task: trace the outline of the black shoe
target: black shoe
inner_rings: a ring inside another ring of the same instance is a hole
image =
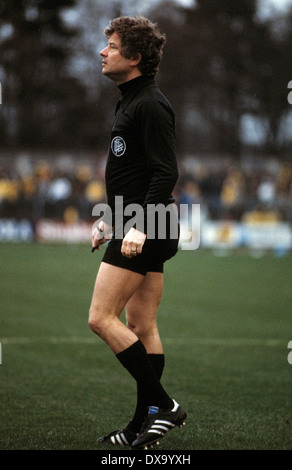
[[[137,433],[134,432],[129,429],[129,425],[126,426],[126,427],[121,430],[116,430],[107,435],[103,437],[98,438],[98,442],[101,443],[109,443],[115,445],[127,446],[131,446],[133,442],[137,437]]]
[[[166,411],[155,406],[150,406],[149,409],[148,415],[139,434],[132,444],[132,449],[143,449],[147,450],[148,447],[156,443],[158,444],[160,439],[165,436],[165,434],[177,426],[182,427],[185,423],[187,415],[181,406],[173,400],[174,406],[172,410]]]

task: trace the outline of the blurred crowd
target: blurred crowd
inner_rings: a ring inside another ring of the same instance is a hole
[[[269,158],[247,158],[235,162],[232,158],[198,157],[191,156],[179,162],[180,176],[175,189],[175,196],[178,204],[200,204],[202,216],[210,220],[227,220],[251,222],[268,222],[283,221],[292,222],[292,164]],[[82,156],[61,155],[57,158],[39,158],[27,154],[9,158],[0,158],[0,219],[12,218],[18,220],[27,219],[34,223],[41,219],[63,220],[69,222],[84,220],[92,221],[92,209],[96,203],[106,202],[104,182],[105,159],[101,157],[96,159]]]
[[[282,162],[276,159],[252,158],[246,157],[238,162],[230,158],[204,157],[200,158],[190,157],[183,160],[180,166],[180,177],[177,194],[177,200],[179,204],[186,203],[190,204],[198,202],[201,206],[201,215],[210,220],[229,220],[254,223],[261,222],[265,223],[281,221],[292,222],[292,164],[288,162]]]

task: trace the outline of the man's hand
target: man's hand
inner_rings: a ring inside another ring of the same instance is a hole
[[[92,237],[92,251],[94,251],[94,249],[100,250],[101,249],[100,245],[104,244],[106,242],[111,239],[112,233],[112,228],[107,225],[104,221],[101,221],[98,225],[98,227],[93,228]]]
[[[144,243],[146,239],[146,234],[143,233],[132,227],[129,231],[125,236],[122,243],[121,252],[123,256],[130,258],[135,257],[137,254],[141,254]]]

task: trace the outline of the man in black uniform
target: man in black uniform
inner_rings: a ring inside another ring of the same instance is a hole
[[[170,398],[160,381],[164,365],[164,355],[156,321],[163,288],[163,263],[177,253],[178,237],[172,234],[169,220],[162,240],[155,227],[154,236],[149,236],[150,223],[149,218],[150,208],[159,203],[171,210],[174,201],[172,192],[178,176],[174,145],[174,116],[171,106],[154,81],[162,54],[165,38],[154,24],[144,17],[118,17],[104,30],[109,44],[99,53],[102,57],[102,73],[116,82],[121,92],[121,97],[117,106],[111,136],[106,172],[106,188],[109,207],[113,216],[113,227],[108,225],[105,217],[93,233],[92,246],[97,249],[111,237],[101,263],[94,288],[89,315],[89,327],[108,344],[118,359],[137,382],[137,405],[132,419],[126,426],[103,437],[98,441],[130,446],[138,450],[159,441],[165,434],[176,426],[182,426],[187,414],[176,401]],[[140,219],[145,224],[132,226],[118,235],[118,227],[125,227],[124,209],[134,203],[141,208]],[[125,307],[127,324],[120,321],[120,315]],[[122,197],[122,207],[117,211],[116,196]]]

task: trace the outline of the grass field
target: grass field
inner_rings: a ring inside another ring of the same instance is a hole
[[[186,252],[180,253],[166,265],[164,295],[159,314],[159,324],[166,356],[166,365],[162,381],[168,391],[188,412],[187,425],[181,430],[177,429],[168,434],[160,443],[159,450],[292,449],[292,366],[288,361],[288,343],[292,338],[292,258],[267,255],[257,259],[243,253],[221,257],[204,251]],[[135,384],[108,348],[88,328],[87,319],[92,290],[101,254],[90,254],[90,246],[1,245],[0,250],[1,282],[1,300],[0,339],[2,350],[0,401],[0,449],[81,450],[113,449],[96,443],[97,437],[127,423],[135,404]]]

